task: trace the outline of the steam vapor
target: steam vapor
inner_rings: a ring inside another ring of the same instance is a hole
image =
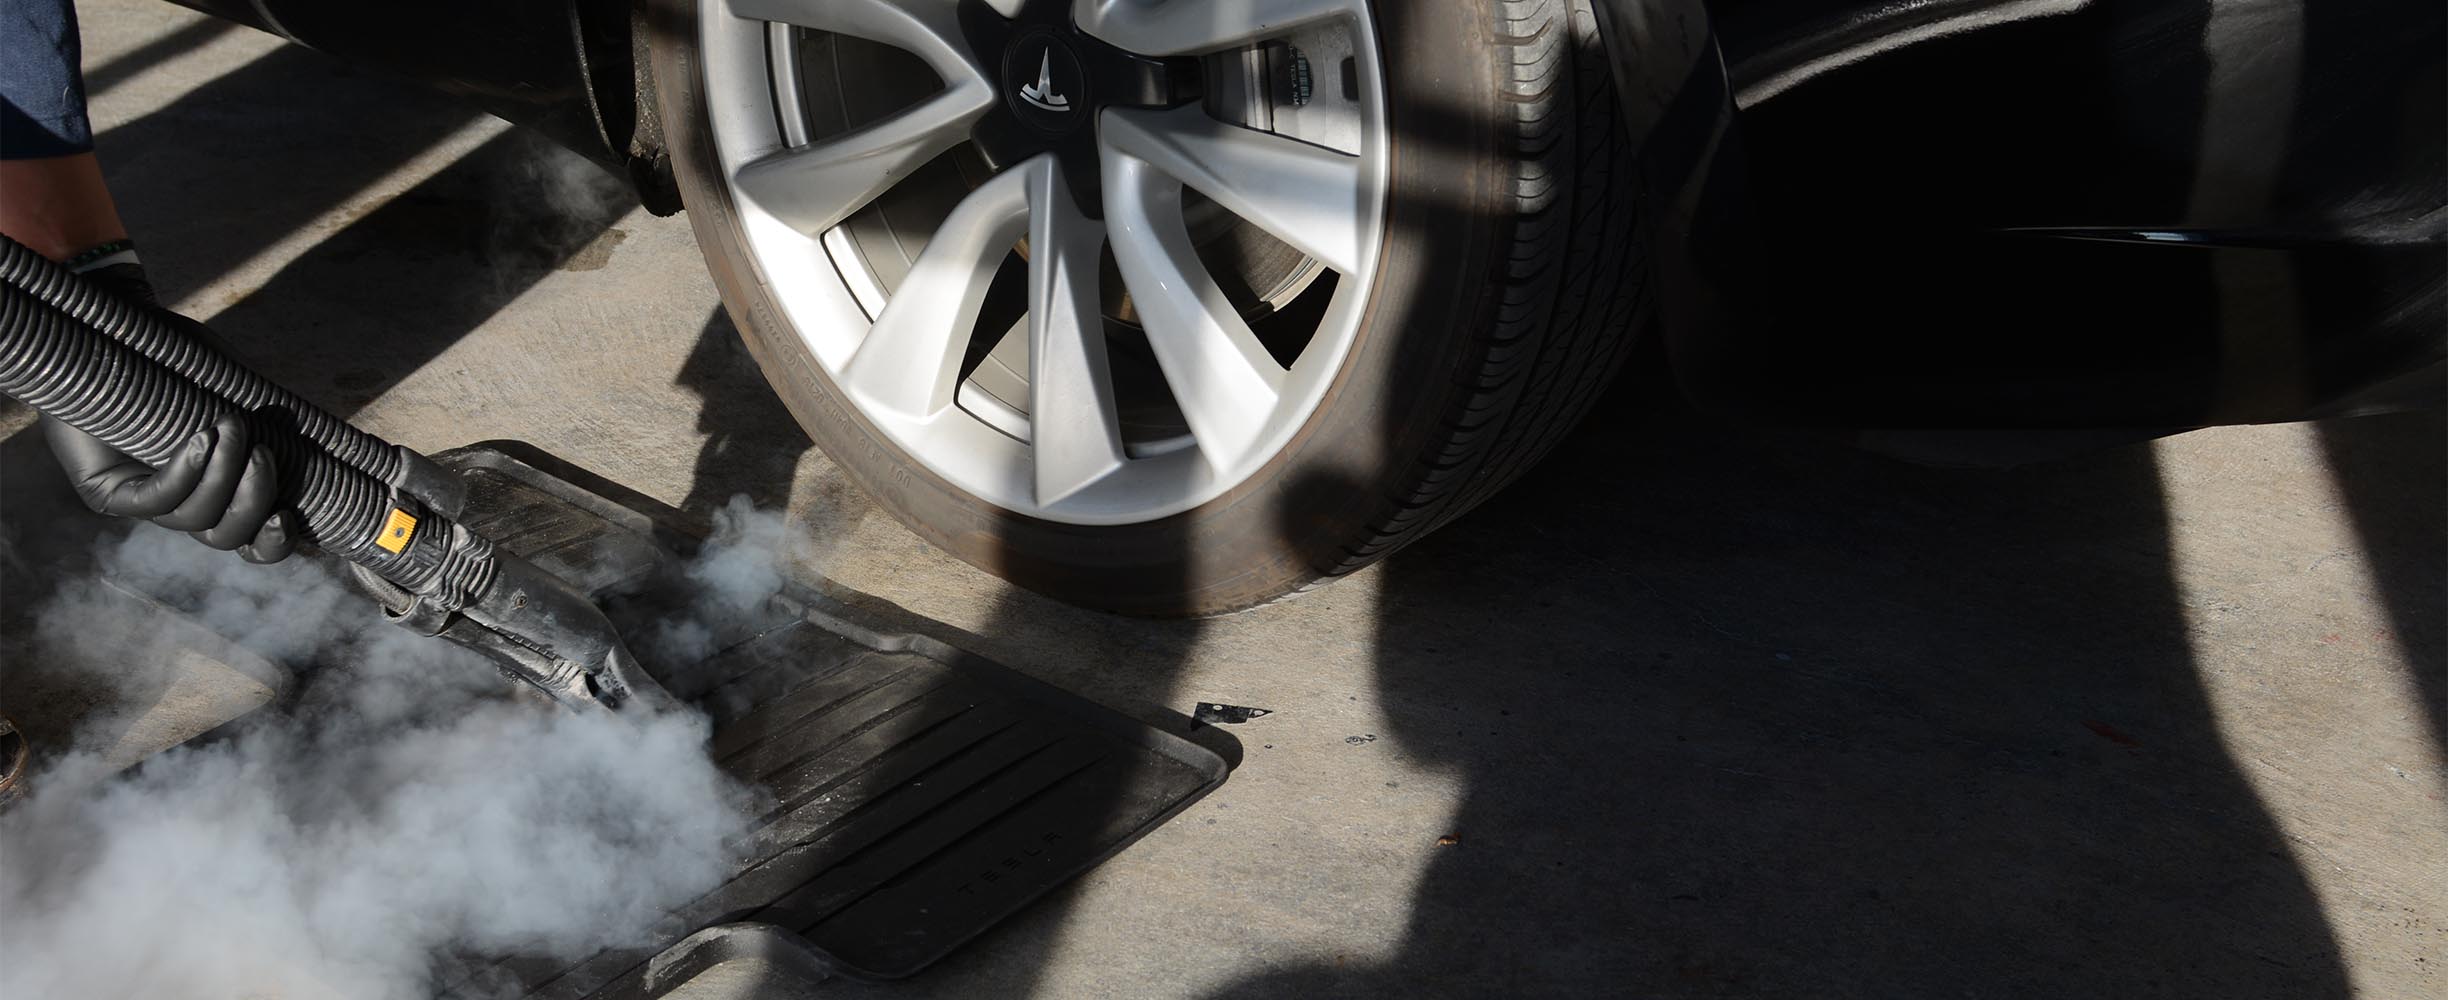
[[[169,751],[120,773],[95,749],[116,723],[104,712],[74,748],[43,763],[28,798],[0,817],[0,997],[249,1000],[428,997],[446,986],[474,996],[498,995],[507,984],[470,981],[486,958],[517,954],[570,962],[607,947],[641,947],[659,915],[717,885],[732,871],[753,804],[706,756],[707,723],[693,713],[642,720],[552,710],[517,696],[482,657],[381,623],[354,592],[305,559],[255,567],[146,524],[99,553],[102,575],[164,598],[273,662],[300,666],[293,708],[262,713],[233,738]],[[665,623],[655,645],[701,654],[728,619],[779,589],[780,520],[735,503],[718,518],[719,535],[687,573],[704,597],[701,619]],[[38,614],[36,647],[47,668],[104,671],[141,693],[168,656],[95,580],[66,587]]]

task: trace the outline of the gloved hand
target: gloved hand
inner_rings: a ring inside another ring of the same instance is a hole
[[[106,515],[141,518],[186,533],[214,549],[235,550],[249,562],[268,563],[287,557],[295,548],[294,514],[278,507],[278,479],[269,448],[251,442],[245,423],[231,415],[195,436],[161,468],[150,467],[67,425],[46,418],[42,425],[48,442],[81,500],[92,510]]]
[[[46,439],[80,498],[92,510],[107,515],[144,518],[187,533],[217,550],[235,550],[249,562],[272,563],[292,553],[298,534],[293,511],[277,508],[278,478],[269,449],[250,443],[247,427],[233,416],[195,437],[161,469],[150,468],[92,437],[47,417],[42,422]],[[157,311],[182,326],[187,334],[227,354],[207,327],[162,309],[140,265],[125,262],[85,274],[86,280],[124,299]]]

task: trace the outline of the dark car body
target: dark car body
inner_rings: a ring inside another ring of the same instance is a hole
[[[1664,356],[1686,393],[1704,408],[1749,419],[1858,428],[2013,430],[2045,443],[2147,435],[2212,424],[2306,419],[2437,402],[2448,352],[2448,84],[2443,7],[2434,0],[2243,2],[2186,0],[1596,0],[1622,87],[1675,95],[1653,135],[1650,227],[1675,234],[1658,264]],[[655,211],[677,210],[643,47],[658,6],[618,0],[505,3],[441,0],[414,9],[310,0],[181,0],[350,60],[427,82],[576,149],[628,177]],[[1683,59],[1630,59],[1629,33],[1672,33]]]
[[[646,6],[634,0],[434,0],[410,8],[319,0],[177,0],[181,5],[265,31],[359,65],[418,81],[513,123],[527,127],[628,177],[648,206],[663,215],[680,210],[654,114],[644,46]]]
[[[1679,342],[1677,364],[1711,396],[1753,412],[1866,426],[2172,428],[2337,415],[2438,398],[2444,342],[2443,277],[2448,276],[2443,5],[2427,2],[2171,2],[2167,0],[1923,0],[1874,4],[1820,0],[1731,0],[1714,6],[1740,116],[1747,186],[1727,226],[1753,237],[1722,280],[1775,307],[1724,336]]]

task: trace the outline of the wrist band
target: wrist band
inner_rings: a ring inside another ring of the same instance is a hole
[[[139,263],[132,239],[118,239],[103,243],[74,255],[63,263],[75,274],[123,263]]]

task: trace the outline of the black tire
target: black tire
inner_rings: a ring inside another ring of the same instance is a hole
[[[1528,470],[1589,408],[1629,354],[1649,283],[1638,167],[1589,0],[1382,0],[1374,5],[1387,79],[1391,157],[1387,239],[1357,342],[1314,417],[1256,475],[1218,498],[1180,515],[1133,525],[1086,527],[1020,517],[967,494],[919,467],[867,423],[801,349],[743,247],[704,124],[691,0],[676,0],[654,20],[653,67],[682,197],[724,300],[764,372],[818,445],[877,502],[930,542],[1020,585],[1078,604],[1137,615],[1209,615],[1250,608],[1360,569],[1458,516]],[[1645,94],[1647,122],[1671,95]]]

